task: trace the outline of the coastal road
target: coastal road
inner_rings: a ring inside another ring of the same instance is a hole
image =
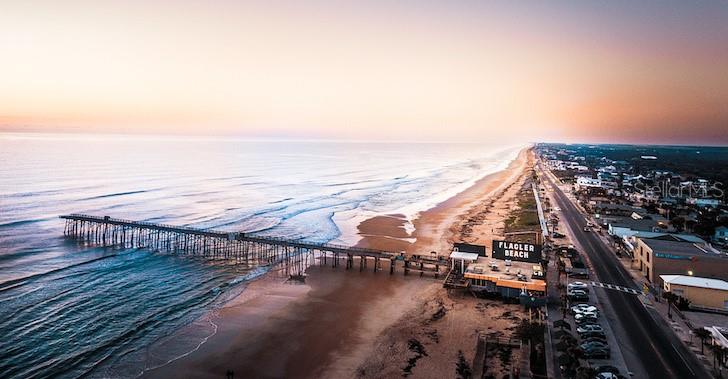
[[[637,296],[618,291],[605,291],[607,303],[615,313],[617,323],[611,325],[618,337],[622,335],[633,348],[628,352],[623,349],[623,355],[631,368],[638,361],[643,372],[648,378],[710,378],[711,376],[693,353],[686,349],[654,309],[648,309]],[[595,233],[582,231],[586,223],[584,216],[553,181],[547,173],[541,176],[549,181],[554,189],[554,196],[556,203],[562,210],[563,217],[577,242],[585,251],[600,282],[635,288],[635,282],[610,249]]]

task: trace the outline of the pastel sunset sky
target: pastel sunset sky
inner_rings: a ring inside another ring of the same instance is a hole
[[[542,140],[561,141],[728,144],[728,2],[652,1],[487,2],[481,1],[161,1],[45,1],[25,0],[0,3],[0,130],[23,131],[231,135],[256,138],[289,138],[442,141]]]

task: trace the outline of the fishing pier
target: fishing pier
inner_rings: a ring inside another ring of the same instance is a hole
[[[371,249],[272,237],[256,236],[248,233],[219,231],[188,227],[112,218],[108,216],[96,216],[80,214],[58,216],[65,221],[64,236],[83,244],[113,248],[143,248],[153,251],[192,256],[215,260],[223,260],[252,267],[276,264],[281,263],[289,275],[302,275],[308,266],[318,261],[321,265],[330,265],[334,268],[344,264],[346,270],[353,269],[356,261],[359,271],[364,271],[370,263],[374,272],[381,271],[383,261],[388,267],[390,274],[394,273],[400,261],[405,275],[414,272],[433,274],[437,279],[441,269],[447,269],[449,263],[446,257],[431,255],[424,256],[420,255],[406,256],[402,253],[389,252]]]

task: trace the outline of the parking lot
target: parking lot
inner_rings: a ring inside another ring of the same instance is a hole
[[[605,289],[593,287],[588,280],[570,279],[567,286],[562,289],[565,300],[561,315],[563,322],[555,322],[554,325],[557,330],[557,344],[555,348],[557,355],[565,354],[584,361],[580,366],[595,368],[595,375],[602,374],[601,378],[609,378],[628,377],[628,371],[625,365],[619,345],[609,324],[608,316],[601,305],[597,292]],[[562,371],[563,377],[569,377],[577,373],[567,369]],[[566,336],[567,330],[573,338]],[[560,329],[564,331],[558,333]]]

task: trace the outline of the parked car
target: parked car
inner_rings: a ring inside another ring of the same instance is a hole
[[[610,353],[609,349],[594,347],[595,348],[591,348],[584,350],[583,348],[583,354],[584,358],[591,359],[609,359],[610,357]]]
[[[591,314],[587,315],[579,314],[575,316],[575,323],[580,326],[583,325],[589,324],[593,324],[597,323],[598,320],[596,316]]]
[[[596,311],[580,311],[575,315],[575,319],[579,317],[576,316],[585,317],[592,317],[597,318],[599,317],[599,313]]]
[[[570,312],[571,314],[575,314],[587,312],[592,312],[597,313],[599,309],[595,306],[587,304],[581,303],[582,304],[578,304],[571,307]]]
[[[570,277],[576,278],[587,279],[589,278],[589,273],[587,269],[580,269],[574,268],[570,274]]]
[[[619,369],[613,366],[609,365],[602,365],[595,368],[595,371],[599,373],[603,373],[607,372],[615,374],[619,374],[620,373]]]
[[[581,335],[582,334],[589,332],[602,332],[604,331],[601,325],[597,324],[584,324],[586,325],[579,326],[577,329],[577,333]]]
[[[582,343],[598,342],[606,344],[608,344],[608,343],[605,337],[598,337],[594,336],[582,340]]]
[[[583,342],[580,346],[580,348],[584,349],[595,348],[604,348],[608,349],[609,347],[610,346],[606,343],[601,341],[593,341],[589,342]]]
[[[595,377],[595,379],[624,379],[626,378],[622,375],[618,373],[606,372],[599,372]]]
[[[571,291],[567,291],[567,296],[569,300],[574,301],[588,301],[589,298],[588,293],[582,290],[569,290]]]
[[[581,290],[588,293],[589,291],[589,287],[586,283],[578,281],[574,282],[572,282],[567,285],[567,290],[571,291],[572,290]]]
[[[592,338],[598,338],[605,339],[606,337],[604,332],[602,331],[588,331],[590,332],[581,333],[580,336],[582,338],[587,338],[585,339]]]
[[[591,230],[591,228],[587,226],[586,225],[583,229],[584,232],[590,232]]]
[[[598,311],[595,307],[590,307],[592,308],[581,308],[571,309],[571,313],[574,315],[583,314],[594,314],[598,317],[599,316],[599,312]]]

